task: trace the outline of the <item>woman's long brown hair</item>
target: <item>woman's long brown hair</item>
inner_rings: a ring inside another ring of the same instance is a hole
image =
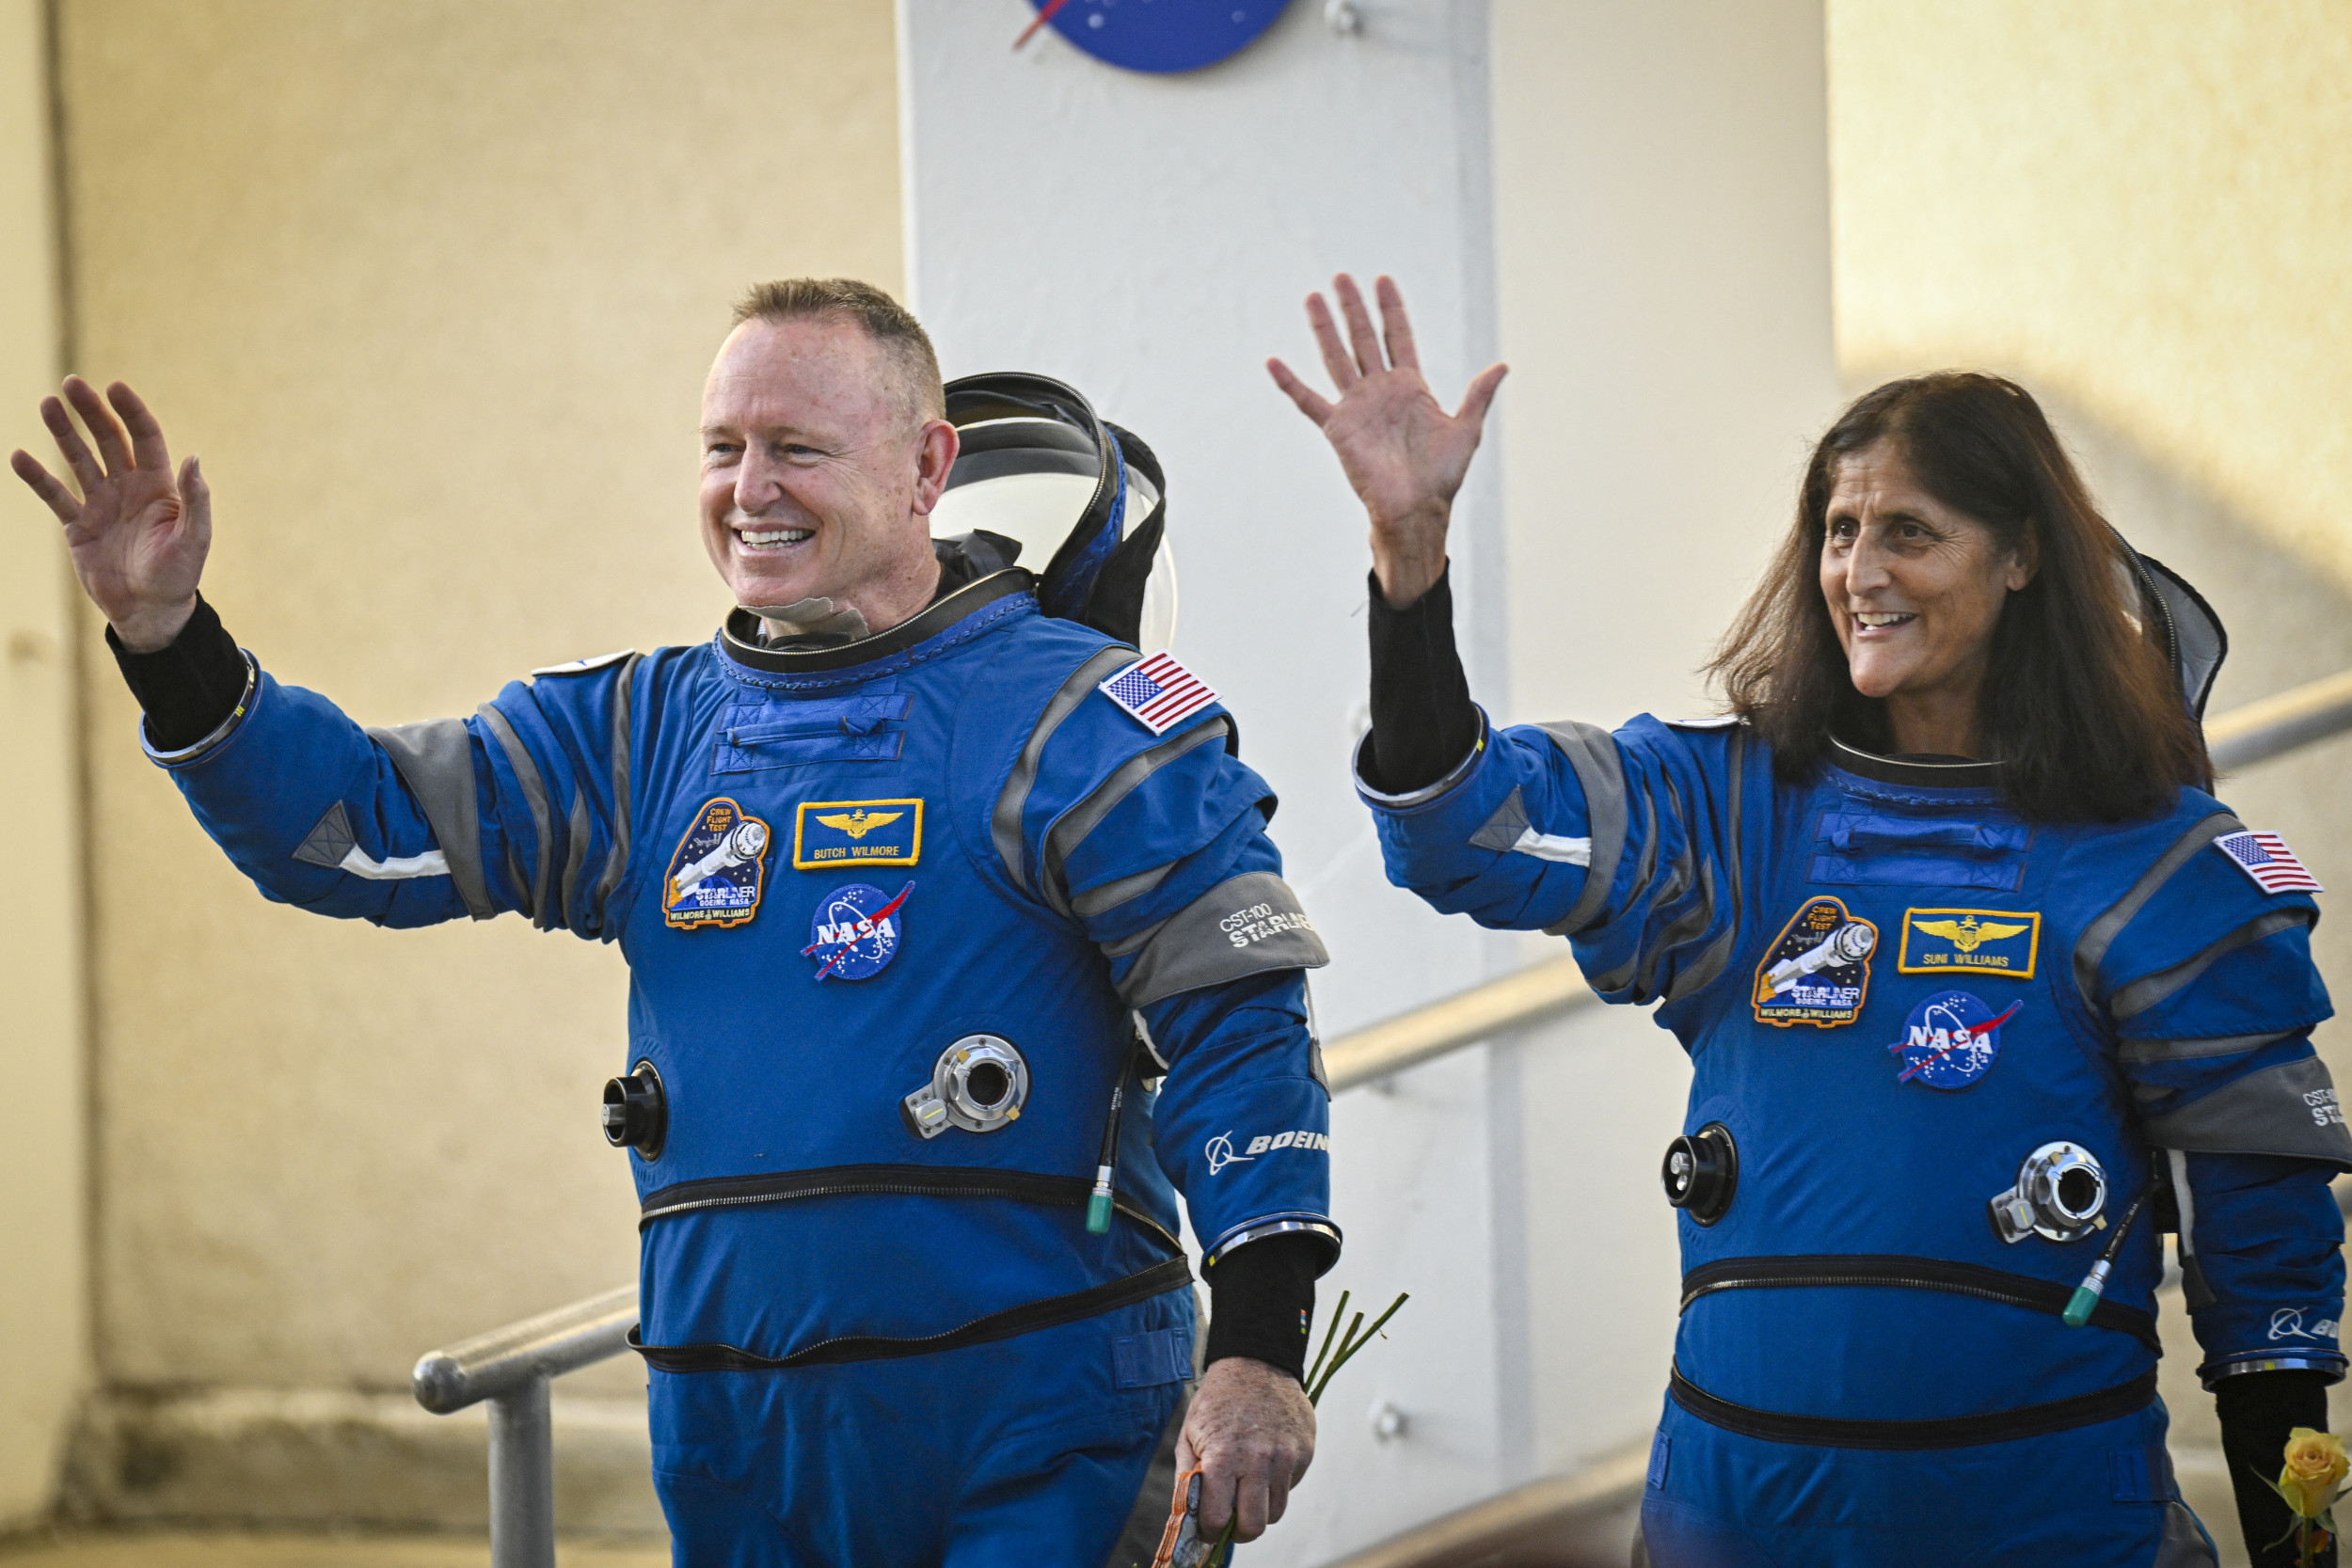
[[[2022,388],[1997,376],[1948,372],[1888,383],[1856,400],[1818,442],[1804,474],[1795,523],[1708,668],[1733,709],[1772,745],[1777,772],[1792,784],[1817,777],[1833,736],[1868,751],[1889,751],[1893,736],[1882,703],[1856,690],[1820,585],[1819,565],[1837,463],[1881,441],[1892,441],[1931,495],[1988,528],[2001,552],[2025,545],[2039,561],[2033,581],[2010,594],[1997,621],[1978,707],[1983,754],[2000,759],[2007,803],[2030,821],[2122,820],[2169,809],[2179,786],[2210,787],[2211,770],[2201,732],[2137,604],[2125,544],[2101,515],[2038,404]]]

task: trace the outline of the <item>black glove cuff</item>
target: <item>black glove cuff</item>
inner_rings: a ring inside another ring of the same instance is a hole
[[[2328,1430],[2328,1373],[2312,1370],[2280,1370],[2236,1375],[2222,1380],[2214,1389],[2224,1450],[2249,1559],[2257,1568],[2291,1568],[2296,1560],[2292,1541],[2272,1547],[2292,1527],[2293,1513],[2266,1482],[2277,1478],[2282,1468],[2284,1445],[2293,1427]],[[2333,1544],[2315,1560],[2324,1568],[2335,1568],[2337,1555]]]
[[[1328,1243],[1323,1237],[1286,1232],[1252,1242],[1225,1253],[1206,1274],[1213,1299],[1204,1364],[1236,1354],[1263,1362],[1298,1378],[1303,1378],[1314,1305],[1314,1283]]]
[[[104,637],[129,687],[145,714],[149,739],[157,752],[171,752],[195,745],[226,722],[246,691],[248,673],[246,660],[214,610],[199,594],[196,609],[171,643],[147,654],[129,652],[109,626]]]
[[[1452,614],[1449,568],[1424,594],[1402,610],[1390,607],[1381,593],[1376,575],[1368,576],[1372,730],[1359,760],[1365,784],[1384,793],[1405,794],[1438,782],[1468,756],[1479,738],[1480,722],[1455,643]]]

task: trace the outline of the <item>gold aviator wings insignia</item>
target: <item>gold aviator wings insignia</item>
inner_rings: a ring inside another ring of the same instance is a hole
[[[1984,942],[2003,939],[2021,933],[2028,928],[2025,923],[1974,922],[1973,917],[1965,922],[1948,920],[1914,922],[1915,929],[1950,941],[1962,953],[1971,953]]]
[[[898,820],[905,813],[899,812],[868,814],[862,807],[851,813],[818,816],[817,819],[823,825],[844,832],[853,840],[861,839],[867,832]]]

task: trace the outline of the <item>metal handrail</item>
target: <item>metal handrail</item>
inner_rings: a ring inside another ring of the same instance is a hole
[[[2352,671],[2347,671],[2250,703],[2207,722],[2205,729],[2209,754],[2217,769],[2225,771],[2247,767],[2352,729]]]
[[[1597,1002],[1572,956],[1563,955],[1337,1038],[1324,1047],[1325,1072],[1334,1094],[1387,1076],[1487,1037],[1535,1023]]]
[[[620,1354],[637,1322],[637,1287],[632,1284],[487,1333],[421,1358],[412,1376],[416,1398],[429,1411],[447,1415],[486,1400],[490,1404],[490,1516],[493,1568],[554,1568],[553,1485],[548,1385],[552,1378]],[[1561,956],[1336,1038],[1323,1048],[1326,1075],[1334,1093],[1374,1082],[1478,1041],[1542,1022],[1597,1003],[1571,956]],[[1411,1568],[1524,1533],[1537,1522],[1596,1506],[1605,1494],[1639,1483],[1627,1457],[1568,1478],[1550,1478],[1441,1518],[1348,1560],[1348,1568]],[[2345,672],[2246,705],[2205,723],[2209,755],[2218,771],[2242,768],[2352,730],[2352,672]]]
[[[489,1532],[493,1568],[555,1568],[555,1516],[549,1384],[553,1378],[619,1354],[638,1322],[638,1290],[633,1283],[486,1333],[421,1357],[412,1373],[412,1389],[420,1406],[445,1416],[486,1401],[489,1408]]]
[[[543,1382],[622,1353],[638,1315],[638,1288],[633,1283],[486,1333],[421,1357],[411,1376],[417,1402],[429,1412],[448,1416],[485,1400],[501,1398],[535,1381]]]

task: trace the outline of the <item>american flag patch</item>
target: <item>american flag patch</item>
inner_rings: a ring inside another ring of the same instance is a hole
[[[1101,683],[1098,689],[1156,736],[1216,701],[1217,694],[1164,650],[1129,666]]]
[[[2279,834],[2248,831],[2226,835],[2214,840],[2215,847],[2222,851],[2267,894],[2325,891]]]

